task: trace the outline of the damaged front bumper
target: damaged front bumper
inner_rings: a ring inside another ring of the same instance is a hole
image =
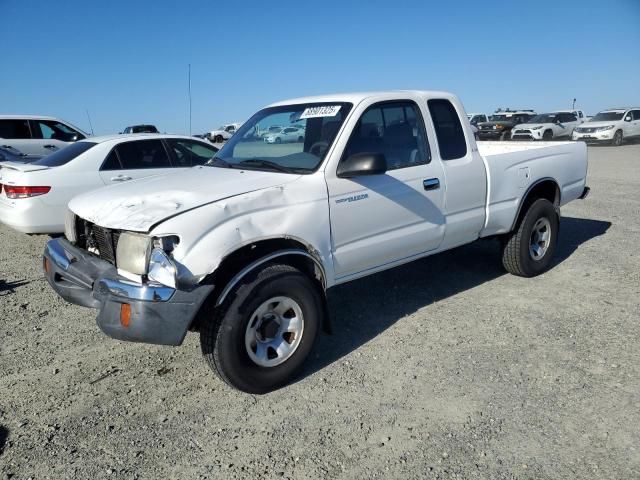
[[[120,276],[112,264],[74,246],[65,239],[53,239],[48,242],[45,248],[43,262],[45,276],[53,289],[68,302],[87,307],[98,309],[97,324],[103,332],[115,339],[138,342],[167,345],[180,345],[204,301],[213,289],[213,285],[199,285],[189,291],[171,288],[160,284],[137,283]],[[123,316],[123,310],[128,310],[127,314]]]

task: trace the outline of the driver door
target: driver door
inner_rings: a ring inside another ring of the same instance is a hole
[[[350,155],[367,152],[384,153],[387,164],[387,173],[339,179],[336,175],[327,176],[334,264],[336,280],[346,279],[387,264],[401,261],[437,248],[443,240],[445,220],[443,213],[444,195],[444,173],[440,162],[432,161],[420,107],[411,101],[377,103],[368,108],[359,120],[345,149],[342,161]]]

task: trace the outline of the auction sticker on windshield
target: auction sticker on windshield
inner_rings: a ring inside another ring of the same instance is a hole
[[[330,106],[325,106],[309,107],[305,109],[299,119],[315,118],[324,117],[332,117],[336,115],[339,111],[341,107],[340,105],[328,105]]]

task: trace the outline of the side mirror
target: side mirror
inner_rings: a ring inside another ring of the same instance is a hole
[[[354,154],[348,157],[340,163],[337,169],[337,176],[340,178],[350,178],[360,176],[384,174],[387,170],[387,163],[384,154],[380,153],[363,152],[361,153]]]
[[[632,117],[630,115],[625,118],[625,122],[630,122],[632,121]]]

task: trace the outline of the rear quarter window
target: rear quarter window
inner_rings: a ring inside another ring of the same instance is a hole
[[[461,158],[465,156],[467,152],[467,147],[464,132],[458,115],[453,105],[449,100],[441,99],[433,99],[427,101],[434,127],[442,160],[451,160]]]

